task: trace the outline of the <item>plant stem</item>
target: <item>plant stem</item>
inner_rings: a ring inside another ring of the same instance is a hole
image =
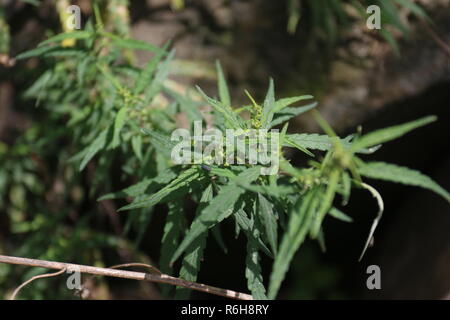
[[[210,286],[173,277],[163,274],[152,274],[140,272],[120,270],[108,268],[104,268],[66,263],[17,257],[0,255],[0,263],[30,266],[51,269],[56,269],[61,270],[65,269],[70,270],[75,270],[83,273],[120,278],[169,284],[204,292],[228,298],[240,300],[250,300],[254,299],[251,295],[234,291]]]

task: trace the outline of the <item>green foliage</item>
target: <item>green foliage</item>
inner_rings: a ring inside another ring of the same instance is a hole
[[[262,176],[258,165],[210,165],[207,171],[197,164],[189,165],[173,180],[157,192],[145,198],[145,188],[140,188],[141,194],[135,194],[136,200],[120,210],[152,206],[172,194],[178,197],[184,195],[177,190],[186,187],[190,190],[195,189],[195,185],[208,185],[206,191],[190,198],[199,199],[197,214],[187,232],[175,251],[162,252],[165,255],[172,254],[172,263],[184,255],[181,276],[190,279],[195,279],[200,268],[200,259],[209,232],[224,220],[231,218],[235,220],[237,233],[242,230],[247,238],[246,274],[249,289],[255,297],[262,299],[266,298],[266,291],[259,262],[261,252],[275,259],[269,283],[268,298],[275,298],[294,255],[308,236],[324,245],[322,224],[327,215],[346,222],[353,220],[334,206],[335,198],[342,194],[342,203],[348,203],[351,187],[361,187],[362,183],[361,176],[370,176],[370,163],[366,164],[354,154],[356,153],[370,154],[378,150],[380,144],[399,137],[416,128],[434,121],[436,117],[429,117],[405,124],[380,130],[361,136],[352,135],[340,140],[321,117],[317,115],[317,120],[327,134],[285,134],[286,126],[280,138],[283,146],[297,148],[314,158],[316,156],[309,151],[325,151],[326,155],[321,162],[311,162],[311,166],[304,168],[294,168],[286,158],[281,157],[281,172],[271,176]],[[273,81],[270,81],[268,92],[261,108],[252,98],[253,110],[257,109],[262,112],[251,112],[250,120],[239,116],[239,109],[232,108],[223,71],[218,63],[218,84],[220,101],[209,97],[199,87],[198,90],[205,101],[212,109],[213,121],[222,124],[220,130],[233,129],[270,128],[273,120],[291,104],[313,98],[309,96],[295,97],[276,100]],[[443,192],[426,184],[410,174],[410,178],[405,178],[400,182],[424,186],[434,191]],[[157,135],[152,141],[168,149],[173,146],[168,136]],[[383,174],[381,170],[376,170],[378,174],[377,178],[388,178],[388,173]],[[309,104],[301,110],[311,110],[316,104]],[[280,224],[280,215],[287,221],[286,225]],[[180,291],[177,297],[186,297],[185,291]],[[282,242],[277,242],[280,233]]]
[[[426,21],[430,20],[423,8],[410,0],[348,0],[344,1],[338,0],[322,0],[310,1],[288,0],[288,31],[293,34],[299,27],[304,28],[303,22],[301,18],[304,15],[312,18],[306,21],[308,27],[319,37],[332,44],[336,43],[339,38],[339,30],[352,27],[355,23],[364,23],[369,15],[366,10],[371,5],[378,5],[381,10],[381,22],[383,26],[379,31],[381,37],[392,46],[397,53],[399,53],[398,45],[390,30],[386,26],[390,27],[399,31],[408,36],[410,32],[409,28],[401,19],[400,9],[405,10],[412,15]]]
[[[359,169],[361,175],[369,178],[390,181],[407,185],[416,186],[431,190],[440,195],[450,203],[450,195],[448,192],[427,176],[415,170],[404,167],[382,162],[370,162],[361,166]]]
[[[96,249],[97,257],[83,257],[88,262],[102,263],[99,248],[119,245],[121,238],[84,228],[91,217],[72,228],[55,228],[71,213],[62,205],[54,209],[61,214],[48,213],[43,220],[43,210],[48,210],[44,201],[28,204],[24,199],[31,195],[43,199],[48,186],[39,183],[39,162],[30,159],[55,157],[57,176],[69,190],[62,191],[62,198],[70,198],[72,189],[81,185],[83,178],[88,179],[88,194],[81,197],[95,198],[101,193],[105,193],[98,201],[122,200],[113,203],[122,206],[118,211],[127,216],[127,230],[137,232],[136,245],[146,232],[152,215],[166,213],[153,207],[164,203],[168,207],[161,245],[160,266],[163,271],[194,282],[197,278],[209,234],[224,248],[220,233],[220,225],[227,220],[235,224],[237,237],[241,232],[246,236],[247,252],[244,271],[249,291],[257,299],[276,298],[294,255],[308,237],[324,245],[323,221],[329,216],[349,223],[352,219],[335,207],[338,198],[343,206],[349,201],[351,189],[365,187],[362,177],[387,180],[430,189],[450,201],[448,193],[430,179],[416,171],[384,163],[366,163],[357,156],[376,152],[380,144],[400,137],[412,130],[434,121],[434,116],[367,134],[339,138],[317,113],[316,118],[325,134],[287,133],[287,121],[316,107],[310,95],[277,99],[274,82],[270,79],[266,97],[260,106],[247,92],[252,105],[234,109],[223,70],[217,62],[218,85],[218,99],[209,96],[197,86],[202,101],[173,90],[166,84],[174,51],[168,52],[168,45],[162,48],[106,32],[101,21],[88,21],[85,30],[56,35],[41,43],[36,49],[20,54],[17,59],[39,58],[46,62],[46,69],[27,91],[25,97],[37,100],[46,121],[37,123],[11,146],[1,146],[9,151],[0,152],[1,173],[0,178],[0,191],[11,190],[8,200],[10,220],[19,221],[14,232],[19,233],[33,232],[30,240],[24,244],[19,253],[28,257],[34,249],[41,253],[34,257],[56,260],[76,244],[64,239],[64,231],[73,234],[79,246],[74,252],[87,247]],[[262,165],[246,164],[239,165],[202,163],[177,165],[170,159],[174,144],[169,135],[176,127],[175,116],[180,113],[187,114],[189,129],[193,129],[193,121],[200,120],[205,128],[207,122],[197,108],[203,105],[210,107],[206,115],[214,126],[225,133],[227,129],[269,129],[285,124],[280,135],[269,133],[270,139],[279,139],[280,151],[279,159],[280,169],[269,176],[261,174]],[[126,59],[126,51],[147,50],[155,55],[142,69]],[[298,149],[307,155],[310,161],[303,167],[294,167],[284,152],[286,148]],[[263,254],[274,261],[269,280],[263,279],[260,261]],[[193,220],[184,209],[183,203],[188,198],[197,205]],[[118,182],[133,184],[119,192],[112,192]],[[188,298],[189,291],[177,288],[176,298]],[[68,200],[74,207],[83,208],[82,200]],[[62,42],[69,39],[77,41],[72,47],[65,47]],[[172,100],[165,104],[157,98],[167,94]],[[36,213],[28,221],[23,216],[27,211]],[[339,7],[324,8],[340,15]],[[182,259],[180,271],[173,263]],[[240,116],[243,110],[249,111],[249,117]],[[55,229],[59,230],[51,237],[46,236]],[[66,146],[62,152],[57,152],[60,145]],[[29,160],[17,162],[18,156]],[[307,102],[294,107],[290,105]]]

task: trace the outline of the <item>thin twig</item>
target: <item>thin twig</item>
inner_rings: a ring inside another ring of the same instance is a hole
[[[163,274],[147,273],[131,271],[120,270],[109,268],[104,268],[89,266],[49,261],[0,255],[0,263],[12,264],[63,270],[76,270],[82,273],[92,274],[113,277],[169,284],[212,294],[228,298],[242,300],[251,300],[253,299],[251,295],[230,290],[215,287],[193,282]]]
[[[10,300],[14,300],[21,289],[33,281],[38,279],[50,277],[57,276],[63,273],[68,269],[64,268],[57,272],[53,273],[48,273],[40,275],[35,276],[26,281],[16,288],[11,296]]]

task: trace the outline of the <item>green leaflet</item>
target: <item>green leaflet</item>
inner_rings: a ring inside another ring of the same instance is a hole
[[[326,151],[330,150],[333,146],[332,137],[327,135],[313,134],[287,134],[284,141],[283,146],[290,147],[294,147],[298,148],[302,151],[308,153],[308,150],[315,150]],[[352,141],[353,136],[351,135],[339,140],[342,145],[346,148],[350,148],[352,145],[351,139]],[[357,151],[358,153],[365,154],[370,154],[378,150],[377,146],[372,148],[363,148]]]
[[[51,51],[58,49],[58,48],[47,46],[43,47],[40,47],[24,52],[20,54],[15,57],[16,60],[21,60],[26,59],[31,57],[40,56]]]
[[[180,271],[180,278],[190,281],[196,282],[197,276],[200,269],[201,261],[206,243],[208,232],[204,232],[187,247],[186,252],[183,259],[182,264]],[[198,217],[202,210],[206,207],[209,202],[213,197],[213,189],[211,183],[205,190],[202,195],[199,205],[197,209],[196,217]],[[189,299],[190,290],[185,288],[177,287],[176,292],[175,299]]]
[[[312,157],[314,157],[314,154],[312,153],[307,149],[290,138],[289,136],[285,135],[284,134],[283,142],[283,146],[287,146],[296,148],[303,152]]]
[[[223,168],[212,167],[210,173],[211,171],[211,174],[232,179],[234,179],[237,177],[232,170]]]
[[[144,179],[136,184],[126,188],[121,191],[113,193],[107,194],[99,198],[98,201],[101,201],[111,199],[115,199],[129,197],[137,197],[142,194],[144,193],[154,180],[152,179]]]
[[[253,221],[249,219],[245,211],[241,208],[240,209],[235,212],[234,211],[233,218],[235,219],[236,225],[239,231],[241,230],[245,232],[247,236],[251,236],[254,223]],[[273,255],[265,244],[259,236],[256,239],[259,249],[263,251],[268,257],[273,258]],[[238,203],[243,207],[244,203]]]
[[[273,300],[276,296],[294,255],[304,240],[310,228],[313,216],[318,205],[319,197],[317,197],[317,192],[321,192],[322,190],[313,189],[297,200],[290,213],[289,221],[286,232],[284,233],[282,241],[274,262],[269,284],[268,297]]]
[[[142,147],[142,136],[140,135],[134,135],[131,140],[132,147],[134,154],[139,161],[141,161],[143,160]]]
[[[163,233],[162,242],[160,264],[160,270],[164,273],[171,274],[172,268],[170,265],[170,258],[177,247],[182,230],[183,207],[181,200],[175,200],[168,203],[168,208],[169,208]]]
[[[134,94],[137,95],[141,94],[144,90],[145,88],[151,84],[151,81],[156,69],[161,60],[164,56],[166,52],[165,52],[168,46],[168,42],[163,48],[163,49],[156,54],[147,64],[141,72],[140,72],[135,85]]]
[[[114,123],[113,136],[112,140],[109,146],[112,150],[113,149],[119,146],[120,142],[120,133],[125,123],[125,122],[127,115],[128,108],[127,107],[123,107],[117,112],[116,117]]]
[[[269,83],[269,87],[263,104],[262,126],[262,128],[270,129],[270,125],[273,119],[273,118],[275,111],[275,101],[274,84],[273,79],[270,79]]]
[[[102,73],[108,81],[108,82],[112,84],[117,91],[122,92],[125,90],[117,79],[111,72],[108,66],[98,63],[96,65],[97,67]]]
[[[229,92],[227,84],[221,65],[219,61],[216,61],[216,67],[218,78],[218,85],[220,102],[224,105],[223,106],[231,108],[231,101]]]
[[[57,47],[52,50],[50,50],[42,54],[43,57],[63,57],[67,58],[71,57],[80,59],[81,60],[84,56],[85,58],[85,52],[82,50],[75,49],[71,48],[59,48]]]
[[[183,96],[174,91],[167,88],[163,90],[168,93],[178,104],[187,114],[190,122],[191,124],[195,121],[202,121],[202,116],[199,110],[200,103],[191,99],[187,96]]]
[[[161,244],[160,269],[164,274],[172,274],[172,267],[170,263],[170,258],[177,247],[179,243],[179,239],[182,233],[183,229],[182,221],[183,217],[183,209],[182,202],[178,199],[168,203],[168,213],[165,224]],[[172,288],[170,286],[164,285],[163,288],[163,294],[167,295],[168,291]]]
[[[58,42],[68,39],[73,39],[77,40],[82,39],[86,39],[90,38],[94,36],[94,32],[79,30],[81,31],[73,31],[69,32],[61,33],[50,38],[42,42],[37,46],[40,47],[47,45],[51,43]]]
[[[154,178],[148,178],[141,181],[136,184],[114,193],[106,194],[97,200],[100,201],[110,199],[115,199],[122,198],[131,197],[135,198],[144,194],[149,191],[149,187],[153,184],[157,186],[164,184],[167,184],[173,180],[178,176],[179,172],[172,167],[160,172],[158,176]]]
[[[330,174],[328,182],[327,188],[321,200],[321,204],[319,209],[317,213],[314,218],[314,220],[311,231],[311,239],[315,239],[319,233],[322,222],[325,216],[329,211],[332,205],[336,192],[338,185],[340,174],[340,170],[334,169]]]
[[[258,249],[258,244],[257,240],[259,237],[259,232],[252,221],[252,226],[249,232],[247,232],[247,247],[246,266],[245,273],[247,280],[247,285],[251,292],[254,299],[259,300],[266,300],[266,290],[263,284],[263,280],[261,267],[259,261],[260,259]]]
[[[245,125],[243,122],[242,118],[237,115],[231,107],[224,106],[221,102],[211,98],[205,94],[199,86],[196,87],[201,96],[212,106],[215,111],[223,116],[226,123],[229,128],[236,129],[245,129]]]
[[[258,192],[258,203],[259,207],[257,213],[260,217],[261,221],[264,226],[265,230],[265,234],[268,240],[271,247],[273,253],[276,255],[277,251],[278,243],[278,230],[277,232],[278,227],[277,218],[273,211],[273,205],[262,195]]]
[[[81,163],[79,167],[79,171],[82,171],[90,160],[96,155],[96,153],[105,147],[107,135],[108,130],[104,129],[98,136],[85,150],[85,154]]]
[[[310,95],[304,95],[300,96],[284,98],[280,99],[275,102],[275,106],[274,113],[278,113],[282,111],[284,111],[285,108],[294,103],[305,100],[313,99],[314,97]]]
[[[359,173],[363,176],[370,178],[390,181],[407,185],[416,186],[431,190],[440,195],[450,203],[450,194],[429,177],[415,170],[393,164],[381,162],[369,162],[358,168]]]
[[[160,92],[163,87],[163,85],[169,75],[170,69],[170,64],[172,61],[175,54],[175,50],[171,50],[164,61],[158,64],[157,66],[155,75],[148,88],[144,92],[144,105],[148,105],[156,95]]]
[[[286,134],[286,141],[283,146],[291,146],[290,142],[294,143],[306,149],[318,150],[322,151],[326,151],[331,149],[333,145],[332,140],[328,135],[310,134]],[[343,142],[348,146],[351,145],[347,142]],[[340,140],[343,141],[345,140]]]
[[[207,207],[202,212],[198,218],[196,218],[192,224],[190,229],[172,258],[172,262],[176,261],[189,245],[203,233],[232,214],[234,210],[234,207],[239,198],[245,191],[244,189],[238,187],[235,181],[223,187],[220,191],[217,196],[212,199]],[[260,167],[254,167],[246,170],[237,176],[238,181],[244,181],[249,183],[255,180],[259,177],[260,171]]]
[[[365,135],[356,140],[353,144],[351,148],[352,151],[357,151],[366,148],[372,147],[379,144],[398,138],[411,131],[415,129],[435,121],[437,120],[437,116],[429,116],[410,122],[400,125],[390,127],[372,132]]]
[[[150,139],[157,152],[162,154],[169,158],[170,158],[171,153],[172,149],[176,146],[177,142],[173,141],[171,141],[170,137],[167,136],[154,130],[141,129],[142,132],[150,137]]]
[[[147,42],[142,41],[133,39],[126,38],[122,38],[113,34],[105,32],[102,32],[102,36],[103,35],[113,40],[113,44],[118,47],[125,49],[136,50],[142,50],[149,51],[157,53],[164,52],[164,50]]]
[[[159,191],[149,196],[142,199],[140,198],[137,199],[130,204],[119,209],[119,211],[123,211],[128,210],[140,208],[150,207],[155,205],[161,201],[173,192],[181,188],[186,186],[193,181],[199,178],[202,174],[197,167],[193,167],[186,170],[180,174],[178,178],[177,178],[171,182],[166,186]]]
[[[292,118],[304,113],[316,107],[318,103],[313,103],[305,106],[293,108],[288,107],[275,114],[270,126],[271,127],[273,127],[283,123],[291,119]]]
[[[344,213],[340,210],[334,207],[332,207],[329,212],[329,215],[335,218],[344,222],[348,222],[349,223],[353,222],[353,219],[349,216]]]

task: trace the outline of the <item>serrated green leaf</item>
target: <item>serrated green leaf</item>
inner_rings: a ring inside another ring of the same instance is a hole
[[[243,123],[242,119],[229,107],[224,106],[222,103],[216,100],[211,98],[205,94],[199,86],[196,86],[197,89],[201,96],[212,106],[214,110],[223,116],[225,120],[227,125],[231,128],[236,129],[245,129],[245,125]]]
[[[262,126],[262,127],[267,129],[270,128],[270,125],[272,122],[275,111],[275,100],[274,83],[272,77],[269,82],[269,86],[263,105]]]
[[[374,131],[363,136],[356,140],[353,144],[350,150],[356,151],[364,148],[368,148],[398,138],[415,129],[428,124],[437,120],[437,116],[429,116],[417,120],[400,125],[390,127]]]
[[[154,45],[147,42],[128,38],[122,38],[113,34],[104,32],[102,34],[107,37],[113,40],[113,45],[114,45],[120,48],[132,50],[140,50],[149,51],[157,53],[159,53],[164,50]]]
[[[170,264],[170,258],[176,249],[179,243],[179,237],[181,236],[182,228],[183,207],[181,201],[173,201],[168,204],[168,212],[163,232],[163,235],[161,243],[161,248],[160,269],[163,273],[167,274],[171,274],[172,268]]]
[[[217,59],[216,64],[216,69],[218,77],[218,85],[220,102],[226,107],[230,107],[231,109],[231,101],[229,92],[225,76],[224,75],[220,62]]]
[[[322,190],[313,189],[297,200],[296,204],[292,208],[286,232],[284,233],[282,241],[274,262],[269,284],[269,288],[268,295],[270,299],[275,299],[281,284],[289,267],[291,261],[295,253],[303,242],[308,232],[312,222],[312,218],[318,205],[319,197],[317,197],[317,192],[322,192]]]
[[[140,135],[136,135],[132,137],[131,142],[132,148],[135,155],[139,161],[141,161],[143,160],[142,147],[142,136]]]
[[[264,225],[265,230],[265,234],[268,240],[271,247],[273,253],[276,255],[277,251],[278,243],[278,231],[277,219],[273,211],[273,205],[262,195],[258,193],[258,201],[259,207],[258,214],[260,215],[262,224]]]
[[[154,146],[158,153],[160,153],[170,158],[171,153],[172,149],[176,146],[177,142],[171,141],[170,137],[158,132],[154,130],[141,129],[142,132],[150,137],[151,142],[153,146]]]
[[[193,181],[197,179],[201,176],[201,172],[195,167],[187,169],[183,172],[174,180],[166,186],[159,191],[147,197],[143,198],[139,198],[134,201],[130,204],[119,209],[119,211],[150,207],[155,205],[161,201],[172,193],[181,188],[186,186]]]
[[[77,49],[69,48],[56,48],[54,49],[46,52],[41,55],[44,57],[76,57],[81,59],[85,57],[86,55],[85,51]]]
[[[313,134],[287,134],[284,141],[283,146],[290,147],[303,148],[299,150],[305,151],[306,150],[315,150],[326,151],[330,150],[333,146],[333,141],[331,137],[327,135]],[[353,136],[351,135],[347,137],[339,140],[344,148],[349,148],[353,145],[351,141]],[[370,154],[378,150],[378,146],[371,148],[363,148],[357,151],[357,153],[366,154]]]
[[[135,198],[144,194],[150,191],[149,188],[153,183],[158,186],[160,185],[167,184],[176,178],[180,173],[172,167],[165,170],[161,172],[154,178],[148,178],[141,181],[135,184],[120,191],[114,193],[106,194],[97,200],[100,201],[110,199],[114,199],[130,197]]]
[[[164,91],[166,92],[177,102],[180,107],[181,111],[186,111],[186,113],[188,117],[191,124],[195,121],[201,121],[203,118],[202,114],[200,113],[199,108],[202,104],[197,101],[192,100],[188,97],[181,95],[165,87]]]
[[[128,108],[127,107],[123,107],[117,112],[114,123],[113,136],[112,140],[110,143],[109,147],[112,149],[116,148],[120,143],[120,133],[125,123],[127,115]]]
[[[101,201],[111,199],[115,199],[129,197],[137,197],[145,192],[150,184],[153,182],[153,179],[144,179],[136,184],[126,188],[118,192],[107,194],[99,198],[98,201]]]
[[[449,202],[450,202],[450,194],[444,189],[429,177],[415,170],[393,164],[381,162],[369,162],[358,168],[359,173],[363,176],[370,178],[384,180],[408,185],[421,187],[433,191],[441,196]]]
[[[167,79],[169,75],[170,71],[170,64],[173,59],[175,54],[175,50],[171,50],[164,61],[157,64],[156,72],[154,77],[148,89],[144,91],[144,105],[148,105],[157,94],[162,90],[164,83]]]
[[[244,189],[237,187],[236,182],[233,182],[223,187],[219,192],[217,196],[213,198],[209,204],[202,212],[198,218],[194,220],[189,231],[172,258],[172,262],[176,261],[179,257],[193,241],[203,233],[232,214],[234,210],[234,207],[239,198],[245,191]],[[260,173],[260,168],[254,167],[246,170],[238,175],[238,179],[247,182],[251,182],[257,179]]]
[[[38,45],[40,47],[45,46],[51,43],[58,42],[68,39],[80,40],[81,39],[86,39],[90,38],[94,36],[94,33],[89,31],[80,30],[78,31],[74,31],[62,33],[56,35],[42,42]]]
[[[322,198],[320,207],[316,215],[315,215],[313,224],[311,230],[311,238],[315,239],[319,232],[324,218],[331,208],[336,193],[336,189],[337,189],[340,176],[340,172],[338,169],[334,169],[330,174],[328,178],[328,183],[327,188]]]
[[[99,135],[86,149],[84,157],[79,167],[79,171],[82,171],[90,160],[102,149],[105,147],[106,143],[107,134],[108,130],[103,130]]]
[[[233,216],[235,220],[237,228],[245,232],[247,236],[252,235],[252,233],[254,222],[248,218],[248,217],[244,210],[242,208],[234,212]],[[259,249],[263,251],[267,256],[273,259],[273,255],[270,251],[268,247],[267,247],[259,236],[256,239]],[[244,204],[243,202],[242,205]]]
[[[43,55],[43,54],[56,49],[53,47],[47,46],[45,47],[39,47],[22,53],[16,56],[15,59],[18,60],[26,59],[32,57],[39,56]]]
[[[247,285],[252,294],[254,300],[267,300],[266,291],[263,282],[262,272],[259,260],[260,260],[258,249],[257,238],[259,237],[258,230],[255,227],[248,235],[247,245],[246,268],[245,273],[247,280]]]
[[[318,103],[313,103],[305,106],[293,108],[288,107],[275,114],[270,126],[273,127],[277,125],[281,124],[291,119],[312,109],[316,107]]]
[[[146,65],[143,70],[139,73],[138,79],[136,81],[134,92],[135,96],[140,94],[144,91],[145,87],[150,85],[153,76],[158,65],[163,57],[164,57],[166,48],[167,48],[168,44],[166,44],[161,51],[156,54]]]
[[[278,113],[282,111],[284,111],[285,108],[294,103],[301,101],[313,99],[314,97],[310,95],[301,95],[303,96],[299,96],[284,98],[280,99],[275,102],[275,106],[274,113]]]
[[[197,280],[197,276],[201,266],[201,260],[203,256],[203,252],[206,245],[206,241],[208,233],[204,232],[188,246],[185,253],[180,271],[180,278],[190,281],[194,282]],[[211,183],[205,190],[202,195],[197,211],[196,216],[198,216],[211,200],[213,196],[213,189]],[[189,297],[190,290],[185,288],[177,287],[176,292],[175,299],[188,299]]]
[[[123,91],[124,89],[118,80],[111,72],[108,66],[98,63],[97,62],[96,66],[102,73],[109,82],[113,85],[115,89],[119,91]]]

